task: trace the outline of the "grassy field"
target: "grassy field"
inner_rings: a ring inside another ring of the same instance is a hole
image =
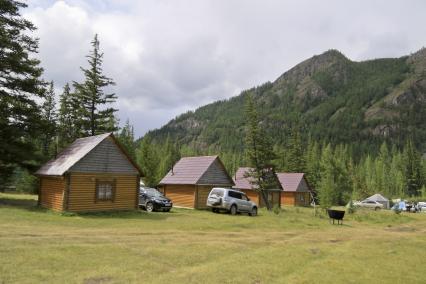
[[[0,283],[208,283],[402,283],[426,283],[426,214],[396,214],[385,211],[378,212],[360,211],[352,215],[347,215],[343,226],[330,225],[324,215],[314,217],[311,208],[285,208],[279,215],[263,211],[256,217],[249,217],[245,215],[233,216],[202,211],[174,209],[169,213],[128,212],[84,215],[60,214],[35,207],[36,197],[28,195],[0,194]]]

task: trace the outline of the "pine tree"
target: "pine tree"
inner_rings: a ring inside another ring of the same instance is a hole
[[[44,97],[44,101],[42,105],[42,116],[45,124],[43,134],[43,145],[42,150],[45,160],[51,159],[50,149],[52,142],[55,143],[56,138],[57,122],[57,118],[56,103],[55,98],[54,85],[53,81],[51,81],[47,90]]]
[[[43,130],[40,106],[35,102],[34,97],[43,97],[44,85],[40,78],[43,71],[38,60],[33,56],[38,51],[38,40],[30,35],[36,28],[32,23],[21,16],[19,10],[28,6],[21,2],[9,0],[2,0],[0,6],[0,104],[0,187],[4,186],[16,165],[26,168],[33,168],[36,150],[35,140]]]
[[[312,142],[312,139],[308,139],[308,146],[306,156],[306,173],[310,184],[313,188],[317,188],[321,177],[320,175],[321,173],[320,161],[321,159],[319,146],[317,142],[315,141]]]
[[[395,198],[404,196],[406,182],[403,167],[403,161],[401,153],[394,151],[392,151],[392,158],[390,163],[388,176],[389,180],[390,190],[390,197],[395,197]]]
[[[260,128],[258,114],[252,97],[248,94],[247,98],[245,116],[246,114],[246,135],[245,148],[248,162],[251,169],[247,174],[247,176],[253,178],[252,187],[261,194],[262,197],[268,210],[273,209],[267,197],[267,189],[276,188],[276,182],[273,163],[271,162],[275,159],[275,155],[273,151],[272,144],[264,131]]]
[[[303,150],[303,146],[301,141],[300,132],[298,127],[294,127],[289,141],[288,150],[286,154],[287,154],[287,171],[292,172],[298,172],[300,173],[305,172],[306,168],[306,164],[304,155]]]
[[[154,148],[149,137],[144,137],[136,154],[137,156],[137,162],[141,169],[144,175],[143,179],[146,185],[152,187],[156,186],[158,182],[158,158]]]
[[[336,193],[336,203],[340,205],[344,205],[351,199],[353,186],[351,176],[349,172],[349,156],[350,158],[349,152],[347,146],[342,145],[338,145],[335,150],[333,156],[335,168],[334,173],[335,171]]]
[[[376,176],[374,160],[372,159],[370,155],[367,155],[364,166],[365,174],[365,179],[366,189],[365,196],[362,197],[365,198],[375,193],[376,189]]]
[[[81,107],[80,112],[82,119],[82,126],[83,132],[87,135],[95,135],[100,133],[116,131],[117,129],[117,122],[115,116],[115,112],[118,111],[109,105],[115,103],[117,96],[113,93],[105,93],[103,89],[107,87],[115,84],[113,80],[102,74],[103,53],[99,50],[99,42],[97,34],[96,34],[93,41],[91,42],[93,49],[87,57],[90,68],[88,69],[81,68],[85,76],[85,83],[80,83],[74,82],[74,87],[79,99],[79,103]]]
[[[421,169],[420,155],[415,148],[411,139],[409,139],[406,143],[403,154],[404,156],[405,173],[407,194],[410,196],[417,196],[420,194],[420,190],[422,186]]]
[[[129,120],[127,120],[125,125],[121,130],[118,136],[117,137],[121,144],[132,159],[135,160],[136,158],[136,147],[134,139],[134,129],[132,125],[130,124]]]
[[[336,205],[338,200],[337,191],[338,191],[335,179],[335,162],[333,158],[332,148],[329,143],[323,150],[321,161],[321,179],[319,183],[318,190],[318,195],[321,208],[329,208],[334,205]]]
[[[383,142],[383,143],[380,148],[379,155],[375,162],[376,180],[376,184],[377,186],[376,191],[381,193],[385,195],[386,196],[390,196],[390,188],[391,186],[389,182],[389,178],[388,176],[390,168],[390,157],[386,142]]]
[[[168,135],[162,151],[163,155],[162,156],[161,163],[159,171],[159,176],[162,177],[166,175],[174,165],[181,157],[179,146],[179,144],[175,142],[174,144],[171,139],[169,135]]]
[[[365,165],[365,161],[363,159],[358,165],[354,166],[354,172],[352,176],[353,192],[352,197],[355,199],[363,199],[368,196],[367,181],[366,183],[367,177]]]
[[[78,119],[78,114],[75,112],[78,111],[78,107],[75,107],[73,101],[73,95],[71,91],[70,87],[68,83],[66,83],[60,96],[59,102],[59,106],[58,121],[59,122],[58,129],[59,148],[61,149],[66,147],[69,144],[76,138],[78,137],[78,128],[76,124],[76,120]]]

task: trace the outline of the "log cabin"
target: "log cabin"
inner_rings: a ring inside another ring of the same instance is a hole
[[[164,195],[172,200],[175,207],[202,209],[207,208],[206,204],[208,195],[213,187],[231,187],[235,184],[218,156],[199,156],[195,157],[185,157],[180,159],[160,182],[158,188],[162,191]]]
[[[40,180],[39,191],[39,206],[57,211],[81,212],[94,211],[121,210],[132,210],[138,208],[139,184],[142,172],[121,146],[112,133],[105,134],[78,139],[62,151],[59,155],[42,166],[36,173]]]
[[[309,206],[311,202],[311,192],[312,190],[306,178],[304,173],[277,173],[277,176],[280,182],[283,189],[281,196],[281,205],[300,206]]]
[[[240,167],[237,171],[235,175],[234,181],[235,185],[233,188],[237,189],[246,193],[247,196],[260,207],[265,207],[265,203],[260,192],[256,191],[255,186],[250,182],[251,178],[246,176],[250,168],[246,167]],[[266,191],[267,196],[268,200],[272,207],[276,206],[281,207],[281,192],[282,190],[281,185],[277,179],[276,185],[276,189],[270,189]]]

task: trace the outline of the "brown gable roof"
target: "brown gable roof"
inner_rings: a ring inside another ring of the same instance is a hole
[[[185,185],[194,184],[201,184],[200,181],[203,178],[202,184],[209,184],[206,175],[209,170],[218,171],[218,170],[222,171],[223,176],[222,181],[223,179],[223,185],[233,185],[232,177],[230,177],[218,156],[199,156],[195,157],[187,157],[181,158],[160,182],[160,184],[187,184]],[[211,184],[217,184],[218,186],[217,180],[213,180]],[[215,163],[219,163],[220,168],[215,167]]]
[[[249,167],[239,167],[235,175],[235,179],[234,180],[235,184],[234,188],[239,189],[256,189],[256,185],[255,185],[250,182],[254,179],[251,177],[246,177],[247,173],[252,169]],[[273,190],[277,190],[277,189],[281,190],[281,184],[278,179],[275,173],[274,172],[274,176],[277,188]]]
[[[302,181],[304,178],[304,173],[277,173],[278,178],[282,186],[284,192],[295,192],[297,191],[302,192],[307,190],[300,189],[299,186]]]
[[[116,140],[112,133],[106,133],[104,134],[77,139],[70,145],[58,154],[56,158],[51,160],[46,163],[35,173],[36,175],[51,176],[61,176],[67,172],[70,168],[78,162],[90,152],[103,141],[107,138],[111,137],[117,146],[129,160],[132,164],[138,171],[142,176],[142,172],[139,168],[123,149]]]
[[[234,180],[235,184],[234,188],[239,189],[252,189],[253,187],[254,186],[250,183],[251,177],[245,177],[246,173],[251,169],[248,167],[239,167],[235,175],[235,179]]]

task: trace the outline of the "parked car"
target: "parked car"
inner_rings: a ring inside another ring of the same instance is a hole
[[[360,207],[367,208],[371,209],[378,210],[382,209],[384,207],[383,204],[380,203],[375,201],[369,200],[363,200],[365,201],[358,202],[354,202],[354,205]]]
[[[220,211],[226,211],[234,215],[243,212],[247,213],[251,216],[256,216],[258,208],[256,204],[249,199],[245,193],[237,190],[232,189],[220,188],[213,188],[210,192],[207,199],[207,206],[211,208],[213,212],[217,213]]]
[[[418,202],[418,208],[420,212],[426,212],[426,202]]]
[[[155,189],[154,188],[144,187],[140,186],[139,202],[139,206],[143,208],[148,212],[156,211],[160,211],[169,212],[171,209],[173,205],[172,201],[168,198],[163,195],[162,193]]]

